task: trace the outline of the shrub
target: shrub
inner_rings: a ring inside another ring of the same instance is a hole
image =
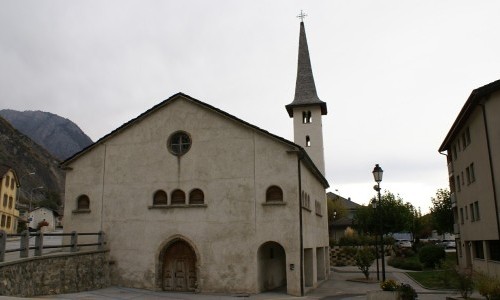
[[[483,296],[488,300],[495,300],[500,299],[500,282],[497,277],[493,277],[483,273],[477,273],[474,277],[475,285],[479,293]]]
[[[446,254],[444,248],[434,245],[427,245],[423,247],[422,247],[419,252],[419,259],[422,264],[424,264],[425,267],[434,268],[438,267],[445,258]]]
[[[457,269],[459,284],[459,289],[462,297],[466,299],[468,299],[469,295],[472,293],[474,287],[474,283],[472,278],[472,274],[470,270],[462,270],[458,271]]]
[[[365,276],[366,279],[369,279],[369,268],[373,263],[375,259],[373,252],[370,248],[364,247],[366,248],[359,249],[355,257],[356,266],[360,269]]]
[[[411,285],[402,283],[402,284],[398,286],[397,290],[400,294],[400,299],[403,300],[413,300],[417,298],[417,294],[415,290]]]
[[[399,284],[395,280],[389,279],[390,280],[386,280],[381,283],[380,286],[383,291],[396,291],[398,288]]]
[[[423,267],[421,263],[417,261],[413,260],[409,260],[404,258],[398,257],[392,257],[387,261],[388,265],[392,266],[399,269],[409,270],[418,271],[422,271]]]

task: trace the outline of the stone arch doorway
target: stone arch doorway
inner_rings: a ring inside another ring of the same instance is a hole
[[[184,240],[177,240],[166,246],[162,260],[162,289],[166,291],[195,291],[197,282],[196,266],[197,260],[194,249]]]
[[[272,242],[267,242],[261,245],[258,250],[258,279],[260,292],[277,289],[277,288],[286,287],[287,283],[286,274],[286,254],[284,248],[279,243],[270,241]]]

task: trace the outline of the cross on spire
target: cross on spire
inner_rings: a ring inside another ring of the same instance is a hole
[[[304,13],[303,10],[301,10],[299,15],[296,15],[298,16],[296,17],[301,19],[301,22],[303,22],[303,20],[306,16],[307,18],[307,14]]]

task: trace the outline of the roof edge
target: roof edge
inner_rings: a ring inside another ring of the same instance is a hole
[[[468,98],[458,115],[447,134],[441,145],[437,151],[442,152],[448,149],[452,141],[457,134],[459,129],[463,126],[472,112],[473,108],[485,97],[495,92],[500,90],[500,80],[496,80],[481,87],[474,89]]]

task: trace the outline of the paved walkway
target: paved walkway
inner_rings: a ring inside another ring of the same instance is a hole
[[[287,295],[284,291],[267,292],[255,295],[228,295],[206,294],[183,293],[159,292],[137,289],[118,287],[113,287],[97,290],[77,293],[38,297],[33,299],[69,299],[92,300],[122,300],[135,299],[158,300],[238,300],[246,299],[255,300],[275,300],[296,299],[319,300],[335,300],[339,299],[354,300],[365,300],[367,291],[380,290],[379,283],[369,283],[354,281],[353,280],[364,278],[363,274],[356,267],[348,266],[346,267],[333,267],[329,279],[324,282],[317,288],[309,292],[303,297],[295,297]],[[401,270],[386,266],[386,279],[394,279],[401,282],[410,284],[417,292],[419,300],[435,300],[439,299],[444,300],[448,296],[459,296],[459,294],[453,291],[435,290],[429,290],[421,287]],[[372,265],[370,278],[376,278],[376,268]],[[0,296],[0,300],[13,299],[20,299],[20,298]],[[481,298],[478,293],[472,296]]]

